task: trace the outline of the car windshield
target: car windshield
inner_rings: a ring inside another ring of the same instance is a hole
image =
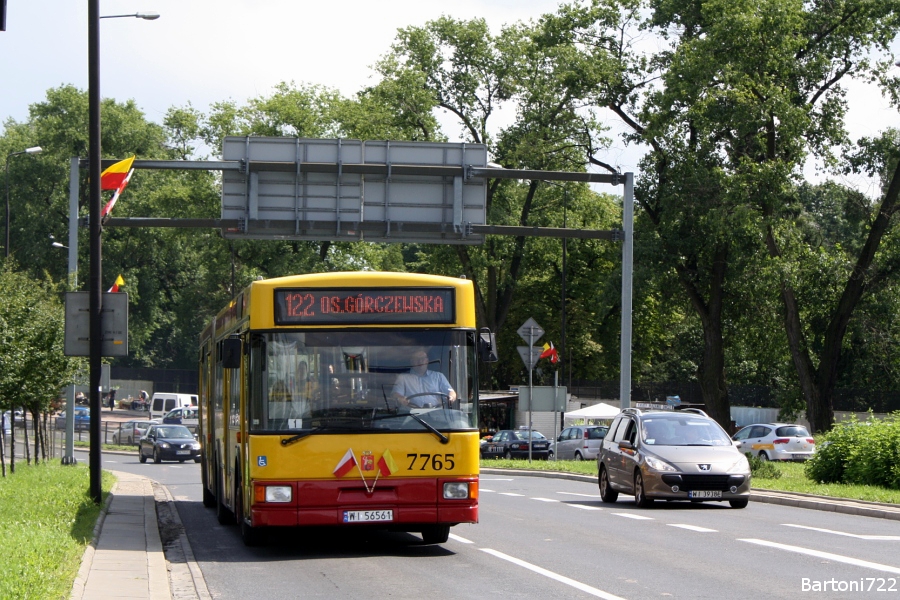
[[[536,431],[530,432],[526,430],[520,430],[513,433],[515,439],[522,440],[528,440],[530,436],[530,438],[536,440],[546,440],[547,438],[541,433]]]
[[[605,438],[608,429],[604,427],[599,427],[588,430],[588,439],[601,439]]]
[[[793,437],[809,437],[809,432],[805,427],[796,425],[786,426],[778,427],[775,432],[776,436]]]
[[[731,440],[719,426],[713,420],[687,416],[682,417],[654,418],[644,418],[642,422],[642,441],[649,445],[684,446],[727,446],[732,444]]]
[[[440,430],[469,430],[477,428],[474,333],[459,331],[384,330],[376,331],[316,331],[258,334],[251,341],[250,427],[255,433],[313,432],[326,431],[421,432],[429,425]]]
[[[156,431],[158,437],[168,439],[193,439],[193,436],[187,428],[182,426],[173,426],[171,427],[158,428]]]

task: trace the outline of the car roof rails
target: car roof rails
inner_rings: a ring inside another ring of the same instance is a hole
[[[638,416],[642,415],[642,411],[640,409],[628,407],[621,409],[622,414],[623,413],[632,414]]]
[[[680,412],[687,412],[701,415],[705,417],[709,417],[706,412],[698,408],[688,406],[686,407],[676,407],[676,410]]]

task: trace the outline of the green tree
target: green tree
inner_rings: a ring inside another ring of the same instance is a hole
[[[63,387],[70,382],[78,365],[78,360],[64,355],[65,326],[64,321],[64,309],[59,299],[57,286],[48,280],[36,280],[15,269],[15,263],[8,260],[0,271],[0,364],[4,365],[0,373],[0,412],[20,407],[30,412],[34,423],[39,423],[41,414],[48,411],[52,402],[58,398]],[[10,469],[15,472],[15,456],[11,452]],[[13,427],[11,447],[15,444]],[[5,477],[5,461],[2,471]]]
[[[788,343],[809,419],[817,431],[829,426],[832,418],[831,399],[843,334],[860,296],[859,278],[850,275],[843,299],[832,306],[827,338],[816,357],[804,338],[808,329],[790,277],[798,265],[781,247],[794,236],[791,205],[805,160],[811,154],[835,163],[830,149],[847,141],[843,123],[846,106],[841,83],[848,78],[883,78],[892,59],[874,62],[869,53],[886,52],[897,26],[897,2],[853,1],[811,4],[784,0],[737,2],[679,0],[622,2],[609,0],[565,7],[545,20],[546,42],[579,48],[586,60],[612,66],[590,97],[596,106],[609,108],[632,129],[627,139],[644,143],[649,149],[635,195],[655,234],[665,267],[675,273],[702,326],[704,341],[697,374],[708,410],[722,423],[727,423],[729,402],[726,375],[726,323],[752,310],[752,304],[743,300],[744,272],[756,273],[763,263],[753,255],[761,234],[770,260],[767,271],[778,281]],[[660,50],[651,52],[636,34],[640,29],[660,40]]]
[[[393,97],[405,123],[419,124],[421,135],[441,140],[446,134],[432,129],[433,115],[444,111],[460,127],[460,140],[486,145],[494,161],[508,168],[582,171],[585,167],[585,149],[601,143],[600,128],[590,109],[583,106],[582,99],[566,82],[572,78],[573,50],[564,47],[544,48],[535,42],[533,25],[510,25],[494,36],[483,19],[465,21],[444,17],[420,26],[401,29],[392,50],[376,66],[383,79],[375,89],[378,93]],[[545,270],[545,257],[530,251],[542,245],[525,237],[488,236],[484,246],[417,247],[415,269],[457,275],[460,271],[475,282],[478,321],[498,332],[504,329],[523,283],[531,281],[533,269]],[[540,181],[520,182],[493,180],[488,185],[486,206],[488,224],[537,225],[555,220],[561,226],[562,208],[558,195],[540,193]],[[503,113],[516,115],[512,125],[492,127],[493,118]],[[512,346],[501,344],[501,350],[517,364]],[[610,202],[606,197],[594,195],[594,199]],[[508,382],[513,373],[500,374]]]

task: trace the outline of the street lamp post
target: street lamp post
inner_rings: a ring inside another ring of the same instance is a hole
[[[5,169],[6,197],[5,222],[5,257],[9,258],[10,250],[10,199],[9,176],[9,164],[10,158],[18,155],[27,154],[32,155],[42,152],[41,146],[35,146],[22,151],[14,152],[7,155]]]
[[[133,17],[152,20],[158,18],[159,14],[151,13],[99,16],[99,0],[89,0],[88,7],[89,110],[89,246],[90,264],[89,287],[89,390],[90,416],[90,450],[89,459],[90,481],[90,496],[95,503],[100,504],[102,500],[100,435],[101,405],[100,389],[101,381],[102,290],[101,225],[101,136],[99,62],[99,22],[101,18]]]

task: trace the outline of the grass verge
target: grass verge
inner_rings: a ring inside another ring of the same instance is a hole
[[[781,475],[777,478],[768,478],[754,477],[752,483],[754,488],[776,491],[793,492],[856,500],[896,504],[900,504],[900,491],[871,485],[829,484],[821,484],[806,478],[803,463],[771,462]],[[597,477],[597,464],[592,461],[568,461],[564,460],[534,461],[530,463],[526,460],[487,459],[480,462],[482,468],[502,468],[575,473]]]
[[[64,466],[58,463],[31,465],[17,463],[15,474],[10,473],[7,465],[7,476],[0,479],[0,535],[3,550],[0,554],[0,598],[60,599],[68,597],[86,547],[90,540],[101,508],[90,499],[89,468],[85,465]],[[102,489],[104,500],[115,480],[109,472],[102,472]]]

